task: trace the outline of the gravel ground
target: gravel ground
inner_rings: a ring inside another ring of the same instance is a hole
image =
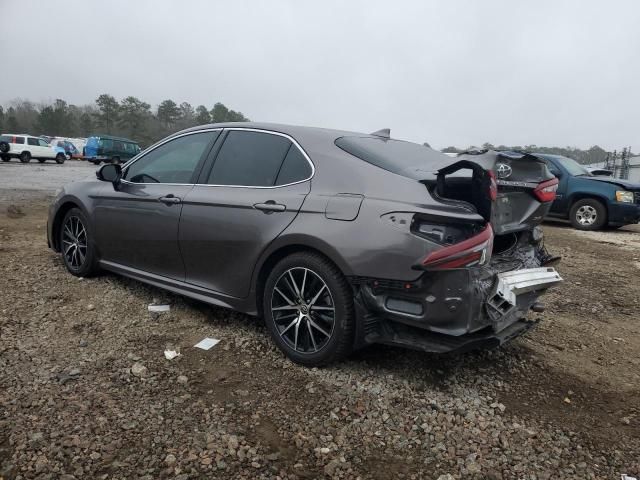
[[[548,248],[564,257],[559,269],[567,282],[545,297],[548,308],[539,329],[501,349],[458,356],[439,356],[375,346],[357,353],[344,363],[326,369],[306,369],[290,363],[273,346],[261,321],[183,298],[111,274],[79,280],[66,273],[59,258],[46,248],[45,225],[47,200],[42,194],[0,190],[0,389],[0,479],[98,479],[215,478],[370,478],[481,479],[620,478],[620,474],[640,475],[640,349],[638,251],[606,239],[608,235],[634,242],[640,238],[638,227],[591,237],[557,225],[546,227]],[[222,340],[208,352],[192,348],[193,344],[207,336]],[[171,312],[151,315],[146,306],[155,300],[171,304]],[[182,354],[169,362],[162,353],[168,347]]]
[[[56,189],[67,183],[79,180],[94,174],[97,167],[85,161],[69,160],[60,165],[53,162],[38,163],[34,160],[26,165],[14,160],[10,162],[0,164],[0,201],[15,198],[14,194],[25,191],[54,193]]]

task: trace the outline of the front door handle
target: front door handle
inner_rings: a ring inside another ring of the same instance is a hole
[[[172,194],[167,195],[159,198],[158,200],[166,205],[178,204],[181,203],[181,198],[177,197]]]
[[[286,206],[282,204],[276,204],[274,200],[270,200],[263,203],[259,203],[252,205],[257,209],[263,211],[264,213],[283,212],[286,210]]]

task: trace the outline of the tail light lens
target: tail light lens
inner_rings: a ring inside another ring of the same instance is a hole
[[[482,231],[470,238],[458,243],[440,249],[430,253],[422,262],[423,269],[437,270],[459,268],[485,264],[490,258],[494,236],[491,224],[487,224]]]
[[[540,183],[533,191],[534,196],[541,202],[544,203],[549,202],[555,200],[559,182],[557,178],[553,178],[553,179]]]
[[[494,201],[497,199],[497,193],[498,189],[496,177],[494,172],[490,170],[489,169],[488,174],[490,179],[489,190],[489,195],[491,200]]]

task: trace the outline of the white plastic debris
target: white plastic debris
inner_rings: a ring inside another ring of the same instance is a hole
[[[638,480],[636,479],[638,478],[634,477],[624,474],[621,475],[621,480]]]
[[[170,305],[167,304],[163,305],[149,304],[148,307],[148,311],[151,312],[166,312],[170,311]]]
[[[199,348],[204,350],[208,350],[220,342],[220,341],[221,340],[213,338],[207,337],[202,340],[193,346],[196,348]]]
[[[164,353],[164,355],[167,360],[171,360],[181,355],[180,353],[174,350],[165,350]]]

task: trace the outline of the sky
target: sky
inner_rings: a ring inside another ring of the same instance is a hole
[[[597,144],[610,151],[627,146],[640,151],[640,0],[440,0],[347,1],[327,0],[201,0],[0,0],[0,18],[23,20],[2,22],[0,41],[3,67],[12,66],[0,76],[0,105],[20,97],[38,102],[62,98],[73,104],[92,103],[100,93],[109,93],[120,99],[131,94],[155,106],[165,98],[210,106],[219,101],[257,121],[308,125],[368,132],[391,127],[392,137],[429,143],[434,147],[491,144],[588,147]]]

